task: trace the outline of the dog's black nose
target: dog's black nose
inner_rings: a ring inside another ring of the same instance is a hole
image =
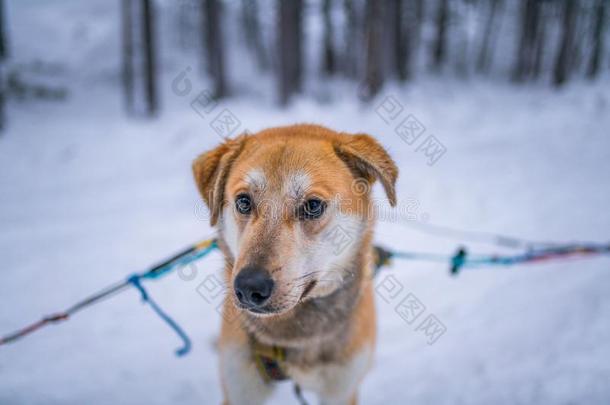
[[[234,282],[234,289],[237,297],[240,303],[249,308],[261,307],[270,297],[274,286],[274,282],[270,277],[268,272],[263,269],[252,267],[246,267],[240,271]]]

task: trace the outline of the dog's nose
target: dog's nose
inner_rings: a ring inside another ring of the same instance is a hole
[[[274,282],[270,277],[268,272],[263,269],[252,267],[246,267],[239,273],[234,282],[234,287],[235,293],[240,303],[249,308],[261,307],[270,297],[274,286]]]

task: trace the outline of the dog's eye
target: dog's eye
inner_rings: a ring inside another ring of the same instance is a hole
[[[324,202],[316,198],[313,198],[306,201],[302,206],[300,210],[299,215],[300,219],[317,219],[321,217],[325,211],[326,205]]]
[[[239,213],[245,215],[247,215],[251,213],[252,209],[252,201],[250,196],[246,194],[240,194],[236,197],[235,204],[236,208]]]

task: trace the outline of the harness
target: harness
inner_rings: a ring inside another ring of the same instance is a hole
[[[276,346],[271,346],[265,345],[259,342],[251,335],[250,338],[250,345],[253,357],[260,374],[267,383],[274,381],[282,381],[289,378],[285,370],[286,349]]]

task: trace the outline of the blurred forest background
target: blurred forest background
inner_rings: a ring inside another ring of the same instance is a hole
[[[465,235],[510,235],[532,241],[608,241],[610,225],[610,0],[0,0],[0,84],[2,127],[0,134],[0,250],[3,264],[0,291],[0,335],[49,314],[215,232],[192,177],[191,160],[231,135],[294,123],[318,123],[342,132],[372,134],[399,165],[398,207],[376,225],[375,243],[389,248],[452,255],[462,246],[474,254],[515,254],[515,249],[487,243],[489,238],[445,237],[444,227],[474,231]],[[379,339],[374,367],[361,386],[362,404],[610,404],[610,274],[608,257],[524,266],[472,269],[449,278],[447,263],[397,261],[387,273],[405,287],[395,302],[377,298]],[[0,350],[0,404],[195,404],[223,402],[215,349],[221,318],[217,303],[201,295],[201,287],[212,273],[222,278],[222,255],[209,255],[189,281],[174,273],[161,282],[148,284],[151,295],[192,337],[194,353],[178,360],[173,356],[177,338],[143,305],[135,288],[67,321]],[[412,292],[425,306],[448,330],[434,345],[429,345],[417,322],[409,324],[397,311],[398,302]],[[295,403],[291,384],[279,386],[272,403]]]
[[[121,60],[120,74],[126,111],[133,115],[154,116],[160,113],[162,104],[159,77],[163,68],[164,52],[192,55],[199,63],[199,73],[209,80],[212,98],[239,96],[244,89],[236,85],[229,65],[252,65],[258,75],[272,79],[267,81],[268,90],[278,104],[284,106],[297,94],[308,94],[307,82],[337,80],[353,83],[355,94],[362,101],[372,100],[388,81],[415,82],[421,74],[452,76],[464,80],[487,76],[520,84],[540,82],[559,87],[572,80],[584,78],[594,80],[610,67],[610,61],[607,50],[608,0],[292,0],[271,1],[251,0],[116,0],[120,18],[116,25],[121,44],[116,50]],[[0,107],[8,100],[30,98],[61,99],[67,95],[68,88],[38,80],[36,72],[45,69],[42,61],[25,72],[23,65],[11,63],[12,35],[5,0],[0,0],[0,59],[3,66],[0,93]],[[2,125],[9,118],[2,113]]]

